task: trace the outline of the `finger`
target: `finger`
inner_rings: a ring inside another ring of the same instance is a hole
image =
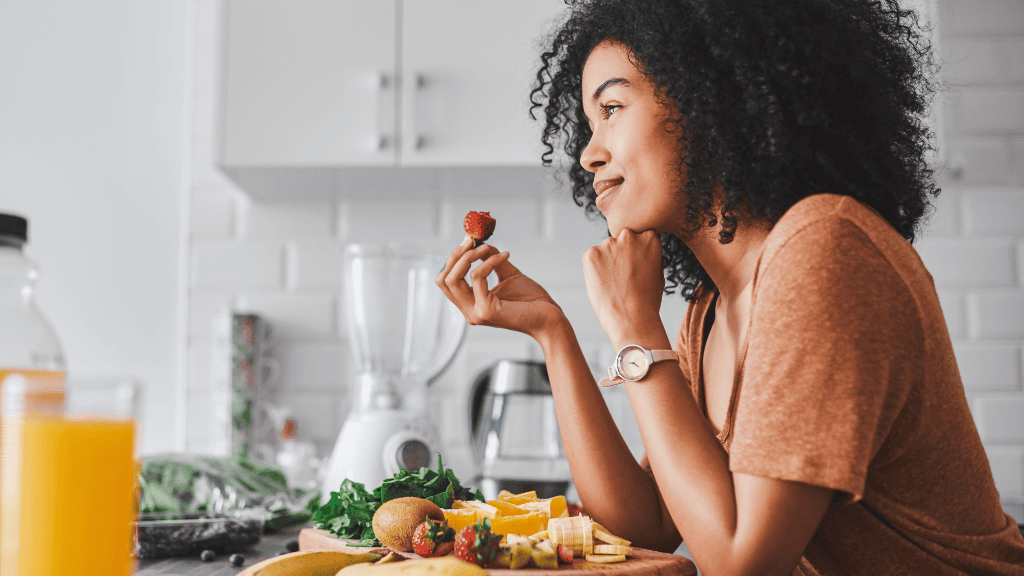
[[[497,253],[497,248],[483,244],[477,248],[466,250],[453,265],[446,278],[445,283],[459,301],[460,305],[471,308],[473,304],[472,291],[465,277],[469,272],[473,262]]]
[[[473,240],[469,235],[466,235],[460,244],[454,248],[446,260],[445,264],[437,278],[439,285],[448,274],[453,266],[458,260],[472,244]]]
[[[487,278],[496,267],[509,258],[510,254],[506,252],[495,254],[482,261],[480,265],[472,271],[471,275],[474,296],[477,302],[486,301],[488,294],[488,287]]]
[[[520,273],[519,269],[509,262],[509,252],[503,253],[507,256],[504,259],[496,261],[494,265],[494,270],[497,276],[498,281],[500,282]]]
[[[462,242],[454,249],[446,260],[445,265],[435,279],[435,282],[441,289],[446,296],[455,303],[458,304],[448,284],[448,279],[452,269],[469,247],[472,246],[472,238],[467,234]]]

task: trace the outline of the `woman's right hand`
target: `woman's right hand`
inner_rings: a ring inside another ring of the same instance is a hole
[[[500,253],[495,247],[485,244],[473,249],[473,240],[468,235],[463,243],[456,247],[447,260],[445,267],[436,278],[436,282],[445,294],[460,310],[470,325],[484,325],[508,329],[524,333],[536,338],[545,328],[565,319],[561,309],[541,286],[523,274],[508,261],[509,252]],[[492,289],[488,289],[487,278],[492,271],[496,273],[498,282]],[[469,272],[474,261],[481,261],[480,265]],[[465,279],[468,272],[472,285]]]

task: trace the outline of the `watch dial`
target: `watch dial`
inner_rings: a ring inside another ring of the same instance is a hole
[[[643,351],[635,348],[630,348],[623,353],[620,361],[619,370],[625,379],[635,380],[641,377],[646,373],[647,363],[647,359]]]

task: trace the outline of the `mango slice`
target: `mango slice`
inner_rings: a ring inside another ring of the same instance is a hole
[[[442,511],[449,526],[454,529],[457,535],[464,527],[477,523],[482,517],[475,509],[469,508],[461,508],[459,509],[443,509]]]
[[[492,532],[505,536],[510,534],[525,535],[533,534],[542,530],[547,525],[548,519],[547,515],[542,513],[532,512],[531,513],[514,516],[500,516],[491,520],[491,528]]]

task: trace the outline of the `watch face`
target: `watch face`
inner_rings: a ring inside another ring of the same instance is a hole
[[[621,355],[619,359],[618,369],[623,378],[627,380],[635,380],[640,378],[646,374],[648,363],[647,359],[643,351],[638,348],[627,348]]]

